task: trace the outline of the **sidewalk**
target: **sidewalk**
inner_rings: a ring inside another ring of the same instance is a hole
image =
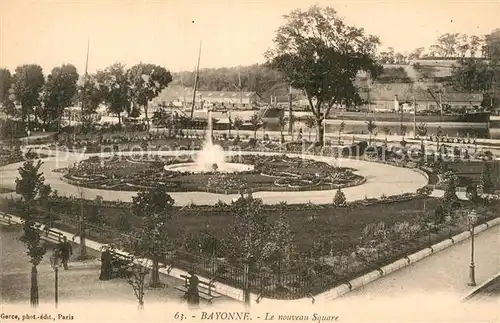
[[[69,264],[69,270],[59,269],[59,300],[61,304],[85,301],[99,302],[111,300],[137,302],[132,288],[124,279],[115,279],[104,281],[99,281],[100,261],[96,258],[84,261],[71,260]],[[21,228],[9,228],[0,226],[0,303],[9,304],[29,303],[30,293],[30,279],[31,265],[26,254],[26,247],[18,240],[21,233]],[[54,299],[54,272],[50,265],[51,245],[47,244],[48,250],[38,267],[38,283],[40,303],[51,303]],[[182,293],[172,288],[180,282],[172,277],[161,277],[162,282],[167,284],[167,288],[149,289],[145,290],[145,303],[152,302],[171,302],[180,301]],[[99,258],[99,253],[88,249],[89,255]],[[74,247],[74,255],[78,253],[78,247]]]
[[[469,238],[420,261],[344,295],[343,299],[351,299],[362,298],[373,299],[381,297],[402,297],[425,293],[444,294],[460,298],[464,296],[475,288],[467,285],[469,281],[469,269],[471,249],[471,242]],[[500,267],[500,226],[497,225],[476,235],[475,240],[476,283],[478,285],[495,275]]]

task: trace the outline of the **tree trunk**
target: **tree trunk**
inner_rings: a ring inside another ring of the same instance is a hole
[[[86,246],[86,235],[85,220],[83,210],[83,196],[81,196],[80,199],[80,205],[79,226],[80,246],[80,253],[79,258],[80,260],[84,260],[88,258],[88,256]]]
[[[150,285],[152,287],[158,287],[160,282],[159,277],[159,265],[158,260],[153,260]]]
[[[322,120],[317,119],[316,122],[317,124],[318,140],[319,145],[322,146],[324,145],[324,130],[322,124]]]
[[[37,307],[39,303],[38,287],[37,274],[37,266],[33,264],[31,272],[31,283],[30,298],[30,302],[32,307]]]
[[[341,142],[341,132],[339,129],[339,134],[338,143],[340,146]]]
[[[254,130],[254,139],[256,139],[256,136],[257,130]]]
[[[144,107],[145,118],[146,120],[147,128],[148,133],[150,129],[150,124],[148,114],[148,106],[147,103]]]

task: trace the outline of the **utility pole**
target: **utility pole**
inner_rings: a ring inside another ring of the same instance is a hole
[[[438,92],[439,98],[440,114],[440,123],[442,123],[443,110],[442,105],[442,100],[441,91]]]
[[[202,42],[200,39],[199,51],[198,60],[196,70],[194,85],[193,98],[191,113],[190,117],[193,119],[195,105],[196,97],[196,92],[198,84],[199,78],[199,70],[201,54]]]
[[[290,83],[289,88],[289,120],[288,125],[289,123],[289,130],[288,128],[289,135],[291,135],[293,131],[293,124],[292,117],[293,119],[292,110],[292,86]]]
[[[83,188],[78,187],[78,189],[80,197],[80,205],[79,224],[80,246],[80,253],[79,258],[80,260],[84,260],[88,258],[88,256],[86,246],[86,235],[85,220],[84,216],[83,203],[84,193],[82,189]]]
[[[86,85],[88,74],[88,68],[89,50],[89,46],[90,42],[88,39],[87,46],[86,60],[85,67],[85,71],[83,81],[82,93],[81,112],[80,119],[81,127],[82,132],[83,130],[84,111],[84,107],[86,92]],[[73,137],[73,141],[76,141],[75,129],[74,128]]]
[[[417,126],[416,125],[416,120],[417,108],[415,96],[413,98],[413,103],[414,113],[413,117],[414,117],[413,123],[414,129],[414,137],[416,138],[417,133],[416,130]]]
[[[238,71],[238,83],[239,81],[238,85],[240,97],[240,108],[242,111],[243,107],[243,99],[242,90],[241,77],[241,73],[242,72]]]

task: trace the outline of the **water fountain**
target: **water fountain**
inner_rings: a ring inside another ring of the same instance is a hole
[[[207,118],[207,126],[205,140],[201,151],[197,155],[194,163],[184,163],[168,165],[164,166],[166,170],[172,170],[182,172],[189,172],[200,173],[218,171],[216,172],[227,173],[239,172],[252,170],[254,166],[245,164],[235,163],[230,163],[226,162],[226,154],[221,146],[214,144],[212,138],[213,134],[212,115],[212,110],[209,108]]]

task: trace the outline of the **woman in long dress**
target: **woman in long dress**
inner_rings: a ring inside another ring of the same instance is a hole
[[[199,280],[197,276],[193,273],[191,273],[191,277],[189,279],[189,285],[188,289],[186,293],[187,302],[190,307],[195,307],[199,305],[199,292],[198,288]]]
[[[99,280],[108,280],[112,278],[112,257],[109,248],[104,248],[101,255],[101,268]]]

